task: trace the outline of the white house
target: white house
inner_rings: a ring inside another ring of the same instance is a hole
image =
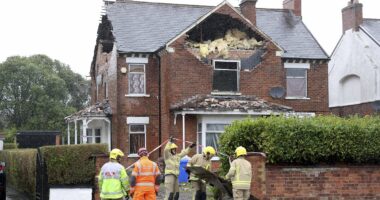
[[[363,19],[363,14],[362,10],[363,6],[358,0],[351,0],[346,8],[342,8],[343,26],[343,34],[334,51],[331,56],[331,60],[329,64],[329,106],[332,112],[338,115],[343,116],[355,114],[364,115],[373,114],[380,110],[380,19]]]

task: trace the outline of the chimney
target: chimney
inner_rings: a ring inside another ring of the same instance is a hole
[[[283,7],[284,9],[288,9],[293,11],[294,15],[299,16],[301,17],[302,15],[302,1],[300,0],[284,0],[283,3]]]
[[[247,19],[251,21],[252,24],[256,25],[256,6],[257,0],[242,0],[240,4],[240,8],[242,13]]]
[[[342,9],[343,29],[343,33],[347,30],[354,29],[354,31],[358,31],[359,30],[359,26],[363,23],[363,6],[360,2],[359,4],[359,0],[350,0],[350,2],[348,2],[348,6]]]

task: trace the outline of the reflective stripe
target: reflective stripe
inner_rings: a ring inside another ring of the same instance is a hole
[[[156,175],[154,173],[150,172],[142,172],[138,174],[140,175],[138,176],[151,176]]]
[[[107,195],[116,195],[123,194],[123,192],[119,191],[117,192],[101,192],[102,194]]]
[[[148,182],[143,182],[139,183],[136,183],[136,186],[154,186],[154,183]]]

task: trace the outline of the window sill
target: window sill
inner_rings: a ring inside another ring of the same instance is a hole
[[[148,94],[126,94],[125,97],[150,97],[150,95]]]
[[[286,100],[310,100],[310,98],[306,97],[285,97]]]
[[[128,158],[137,158],[140,157],[136,154],[130,154],[129,153]]]
[[[242,94],[238,92],[211,92],[211,95],[227,96],[241,96]]]

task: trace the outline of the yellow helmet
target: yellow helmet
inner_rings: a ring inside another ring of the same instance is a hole
[[[207,154],[211,154],[209,155],[214,156],[216,153],[215,149],[211,146],[208,146],[203,149],[203,153],[207,155]]]
[[[171,143],[170,148],[171,149],[175,149],[179,147],[175,144],[175,143]]]
[[[247,152],[245,148],[241,146],[240,146],[238,147],[237,147],[235,151],[236,155],[236,157],[242,156],[243,155],[247,155]]]
[[[124,153],[119,149],[116,148],[111,150],[109,158],[111,159],[115,159],[116,160],[118,156],[123,157],[124,155]]]

